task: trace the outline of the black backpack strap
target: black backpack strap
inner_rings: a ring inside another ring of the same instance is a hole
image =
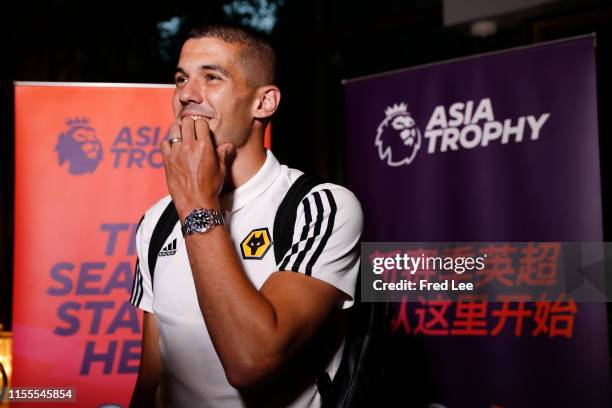
[[[152,234],[148,252],[148,265],[151,278],[151,282],[153,282],[154,273],[159,253],[164,243],[174,228],[177,222],[179,222],[179,217],[174,203],[170,201],[158,221],[154,229]]]
[[[320,394],[323,408],[343,408],[357,406],[370,406],[375,404],[379,396],[375,395],[381,384],[387,345],[389,321],[388,303],[362,303],[360,297],[360,279],[358,278],[354,305],[350,311],[344,351],[339,368],[333,380],[324,369],[316,375],[315,381]],[[282,262],[282,258],[291,247],[297,214],[297,208],[306,195],[316,186],[324,182],[319,178],[304,174],[298,178],[290,188],[277,210],[273,232],[275,258],[278,265]]]
[[[306,174],[302,174],[292,185],[287,192],[276,213],[273,229],[274,250],[276,265],[280,264],[284,255],[291,247],[297,214],[297,209],[303,198],[316,186],[324,182],[318,177]]]
[[[323,408],[332,407],[336,408],[359,407],[367,407],[375,405],[380,398],[380,391],[384,383],[384,372],[388,357],[390,317],[388,302],[361,302],[359,297],[360,289],[360,281],[358,280],[354,305],[349,314],[348,328],[344,351],[340,365],[331,385],[332,390],[324,402]]]
[[[293,184],[287,192],[276,213],[273,229],[273,233],[275,257],[277,265],[281,263],[284,256],[291,247],[297,215],[297,209],[304,198],[314,187],[325,182],[318,177],[306,174],[302,174]],[[331,407],[333,396],[332,382],[328,373],[324,370],[317,374],[315,381],[318,390],[321,396],[323,407]]]

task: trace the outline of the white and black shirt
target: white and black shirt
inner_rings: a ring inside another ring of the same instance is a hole
[[[199,306],[184,240],[178,223],[162,247],[153,277],[147,267],[147,255],[153,229],[170,200],[168,195],[147,211],[136,234],[138,258],[131,303],[147,312],[154,313],[160,336],[160,348],[162,363],[161,391],[165,407],[232,407],[265,406],[320,407],[320,397],[311,375],[297,363],[294,371],[290,366],[279,373],[262,390],[243,395],[228,383],[223,368],[210,339]],[[280,164],[268,150],[266,161],[259,171],[246,183],[234,191],[221,197],[221,205],[229,232],[247,275],[255,288],[260,289],[271,274],[277,271],[295,271],[329,283],[347,295],[337,309],[346,309],[352,305],[359,265],[359,243],[363,218],[359,202],[350,191],[340,186],[327,183],[318,185],[309,192],[298,207],[292,245],[279,264],[275,263],[273,228],[276,211],[291,185],[303,173]],[[343,333],[338,340],[324,339],[326,353],[320,348],[313,348],[315,355],[324,360],[324,366],[332,378],[338,368],[343,350]],[[310,362],[314,358],[303,357]]]

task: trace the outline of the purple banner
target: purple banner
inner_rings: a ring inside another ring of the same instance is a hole
[[[516,49],[346,81],[349,177],[349,185],[362,202],[366,218],[365,241],[453,242],[458,241],[599,241],[603,239],[597,117],[594,37],[581,38]],[[389,378],[390,393],[412,384],[415,389],[406,400],[418,406],[435,403],[450,407],[610,406],[610,384],[606,304],[575,303],[569,296],[554,302],[508,302],[484,304],[428,302],[395,304],[393,324],[395,352]]]

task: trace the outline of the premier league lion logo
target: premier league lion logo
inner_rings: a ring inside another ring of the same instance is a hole
[[[385,113],[386,117],[378,127],[375,144],[378,148],[379,158],[384,161],[390,166],[396,167],[410,164],[415,157],[421,145],[421,133],[407,109],[407,105],[404,103],[385,108]]]
[[[68,170],[71,175],[80,175],[86,173],[93,173],[104,156],[100,141],[97,139],[95,129],[89,126],[89,122],[86,118],[80,119],[78,118],[73,120],[67,120],[68,129],[60,134],[55,149],[58,155],[58,159],[60,166],[67,160],[69,164]]]

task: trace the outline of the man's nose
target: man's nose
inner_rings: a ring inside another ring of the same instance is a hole
[[[197,80],[191,79],[185,85],[179,92],[179,99],[182,104],[196,103],[199,104],[203,102],[203,98],[201,88]]]

